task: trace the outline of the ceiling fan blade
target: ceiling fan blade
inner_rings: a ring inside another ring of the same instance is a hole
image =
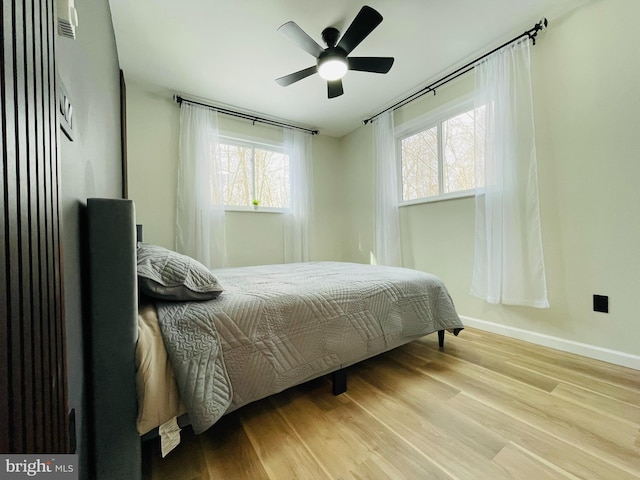
[[[339,96],[343,94],[344,93],[343,88],[342,81],[343,80],[339,79],[337,80],[329,81],[327,82],[328,88],[328,98],[334,98]]]
[[[368,6],[363,6],[343,36],[337,46],[341,48],[348,54],[360,44],[382,21],[383,17],[375,10]]]
[[[286,86],[290,85],[311,75],[317,72],[317,66],[312,66],[285,76],[277,78],[275,81],[282,86]]]
[[[317,58],[324,50],[320,45],[316,42],[293,21],[289,21],[278,28],[277,31],[286,38],[294,42],[295,43],[307,52]]]
[[[349,70],[353,70],[376,73],[387,73],[391,68],[394,62],[394,57],[348,57],[348,66]]]

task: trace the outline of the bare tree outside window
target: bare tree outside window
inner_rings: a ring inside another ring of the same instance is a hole
[[[256,182],[255,189],[256,193],[255,197],[260,200],[260,204],[268,207],[281,208],[288,208],[290,204],[289,161],[289,156],[283,153],[260,149],[255,149],[255,158]]]
[[[483,145],[479,144],[484,137],[483,130],[484,107],[476,111],[471,109],[439,121],[433,126],[399,139],[402,171],[402,201],[410,201],[445,196],[461,192],[473,191],[476,187],[476,168],[482,165],[484,154]]]
[[[218,150],[217,161],[219,162],[220,172],[224,182],[224,197],[225,205],[232,206],[240,206],[249,205],[251,201],[252,185],[252,179],[253,175],[251,157],[251,150],[245,147],[225,144],[218,144]]]
[[[440,194],[439,193],[438,151],[437,128],[435,127],[411,136],[402,140],[402,167],[403,189],[403,200],[411,200]]]
[[[443,162],[444,193],[449,193],[474,189],[475,185],[474,146],[474,110],[461,114],[442,122]]]
[[[224,201],[226,206],[245,207],[250,207],[253,201],[257,200],[260,206],[275,208],[290,208],[289,156],[285,153],[256,146],[247,142],[242,144],[221,143],[216,146],[218,154],[214,157],[218,163],[219,171],[223,179],[224,189]]]

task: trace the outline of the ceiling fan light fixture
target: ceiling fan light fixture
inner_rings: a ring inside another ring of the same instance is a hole
[[[346,59],[338,56],[328,56],[318,61],[318,70],[319,74],[323,79],[331,81],[341,79],[346,73],[348,69],[348,65]]]

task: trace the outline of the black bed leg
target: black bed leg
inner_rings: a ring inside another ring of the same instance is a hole
[[[444,344],[445,330],[439,330],[438,333],[438,338],[439,348],[443,348],[444,346]]]
[[[343,368],[332,373],[332,393],[336,396],[346,392],[347,388],[346,372]]]

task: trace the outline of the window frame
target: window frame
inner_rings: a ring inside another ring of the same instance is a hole
[[[289,156],[289,174],[291,179],[291,152],[286,147],[283,142],[271,141],[263,139],[240,135],[233,133],[220,131],[218,137],[218,143],[228,145],[251,148],[253,153],[256,148],[261,149],[269,150]],[[291,211],[291,204],[288,208],[272,207],[268,207],[261,205],[257,209],[250,205],[245,206],[239,205],[226,205],[225,203],[224,208],[225,212],[230,211],[260,213],[276,213],[283,214]],[[256,186],[255,163],[255,153],[252,156],[252,172],[251,185],[252,191],[255,195]],[[289,186],[291,191],[291,184]]]
[[[475,108],[473,95],[468,94],[408,121],[395,128],[394,134],[396,153],[396,159],[398,171],[398,191],[399,195],[398,202],[399,207],[471,197],[476,195],[476,188],[448,193],[444,193],[444,157],[442,137],[442,123],[448,120]],[[438,144],[438,177],[439,195],[408,200],[403,200],[402,141],[407,138],[435,127]]]

